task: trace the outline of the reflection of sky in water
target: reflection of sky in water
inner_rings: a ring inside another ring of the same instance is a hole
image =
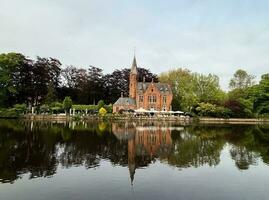
[[[172,150],[160,155],[153,154],[150,158],[146,156],[137,155],[138,151],[133,151],[137,154],[130,160],[130,144],[135,145],[135,141],[139,143],[139,137],[135,140],[137,133],[132,131],[132,127],[128,127],[128,136],[118,138],[121,132],[126,135],[125,129],[119,129],[118,135],[114,136],[109,132],[101,134],[97,132],[78,130],[70,135],[61,133],[60,135],[47,133],[36,132],[35,137],[40,137],[37,141],[41,142],[38,147],[42,149],[42,142],[48,144],[55,140],[55,154],[56,160],[65,159],[56,166],[56,172],[47,177],[42,177],[31,178],[29,171],[35,170],[35,162],[21,167],[27,172],[12,183],[0,184],[0,199],[9,200],[18,199],[22,200],[37,199],[132,199],[249,199],[266,199],[269,194],[267,187],[269,183],[269,167],[263,161],[257,147],[255,151],[248,151],[258,145],[250,142],[250,148],[243,137],[248,139],[252,129],[245,129],[249,132],[244,136],[242,127],[238,127],[241,131],[239,136],[230,135],[234,127],[216,127],[216,137],[208,133],[214,128],[199,127],[195,129],[185,129],[180,132],[177,130],[170,133],[161,128],[161,135],[171,134],[172,142]],[[135,171],[133,183],[130,178],[130,161],[135,163]],[[245,159],[248,163],[246,170],[240,169],[236,163],[245,165]],[[6,147],[13,143],[5,143],[5,139],[2,139],[2,147]],[[89,169],[86,162],[98,162]],[[124,161],[117,161],[112,157],[118,155]],[[96,146],[87,146],[87,144],[94,145],[90,140],[97,141]],[[17,149],[22,147],[20,143],[16,144],[11,138]],[[209,164],[212,160],[210,156],[220,160]],[[2,167],[4,163],[0,160],[0,169],[9,170]],[[146,136],[159,129],[155,127]],[[106,125],[107,130],[111,130],[109,125]],[[219,154],[213,151],[220,150]],[[149,144],[142,140],[143,144]],[[104,153],[98,154],[98,150]],[[156,141],[151,139],[150,143]],[[176,151],[182,154],[175,154]],[[53,155],[49,154],[52,160]],[[49,140],[54,136],[54,140]],[[235,133],[240,131],[236,129]],[[66,139],[63,142],[62,137]],[[113,140],[112,144],[108,143]],[[184,157],[176,157],[180,155]]]
[[[220,164],[215,167],[203,166],[196,168],[192,167],[179,170],[164,163],[156,162],[143,169],[136,169],[135,179],[133,185],[130,184],[129,172],[127,167],[122,167],[118,165],[114,166],[107,160],[102,160],[99,167],[86,170],[83,166],[65,169],[59,166],[55,175],[51,178],[38,178],[29,180],[27,175],[25,175],[13,185],[8,184],[0,185],[0,195],[1,199],[19,199],[23,200],[32,199],[105,199],[194,199],[265,199],[268,194],[267,186],[269,182],[268,167],[259,161],[259,166],[253,166],[245,171],[240,171],[234,167],[234,161],[230,158],[229,153],[230,147],[226,146],[222,151]]]

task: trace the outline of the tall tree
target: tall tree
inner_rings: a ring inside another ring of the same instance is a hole
[[[103,92],[104,90],[104,86],[102,69],[92,66],[90,66],[88,70],[88,83],[89,89],[88,87],[89,93],[89,101],[91,104],[95,104],[105,96]]]
[[[124,77],[122,71],[120,70],[115,70],[110,74],[106,74],[104,77],[105,92],[106,96],[105,100],[109,102],[106,103],[113,103],[118,99],[121,92],[124,92],[124,96],[127,96],[128,94],[128,81],[126,78],[122,78]]]
[[[192,75],[190,71],[186,69],[178,68],[179,69],[172,70],[168,72],[160,74],[159,79],[162,82],[170,84],[172,88],[173,93],[173,97],[172,106],[174,110],[177,110],[190,111],[192,107],[198,103],[198,101],[197,97],[194,92],[194,81]]]
[[[254,109],[256,113],[260,115],[264,115],[269,116],[269,73],[265,74],[263,74],[259,83],[256,87],[252,88],[255,90],[253,92],[255,97],[254,102]]]
[[[141,82],[142,82],[145,77],[145,81],[147,82],[151,82],[153,78],[154,83],[155,82],[158,82],[158,78],[157,74],[153,74],[149,69],[143,68],[138,68],[138,81]]]
[[[50,82],[48,86],[46,97],[45,99],[45,103],[49,105],[57,100],[57,98],[56,91],[52,82]]]
[[[69,66],[68,66],[64,69],[61,71],[61,75],[63,80],[63,85],[65,85],[70,88],[74,88],[76,84],[76,74],[78,69],[75,67],[71,65]]]
[[[17,91],[16,96],[16,103],[24,103],[27,105],[32,103],[31,101],[31,97],[34,92],[33,73],[33,65],[34,61],[30,59],[24,59],[24,62],[16,68],[16,72],[14,73],[13,80],[15,86]]]
[[[213,74],[204,75],[204,74],[193,73],[192,76],[193,76],[194,84],[194,92],[196,95],[199,102],[201,102],[220,103],[221,101],[225,99],[225,94],[221,89],[219,83],[219,77]]]
[[[179,68],[165,73],[162,73],[159,78],[161,82],[169,83],[172,87],[173,93],[173,99],[172,106],[174,110],[178,110],[189,111],[200,102],[204,102],[217,103],[224,98],[225,94],[220,88],[219,83],[219,78],[215,75],[210,74],[206,75],[196,73],[192,73],[186,69]]]
[[[88,95],[89,97],[89,92],[88,77],[87,70],[81,68],[77,70],[76,75],[75,82],[75,86],[77,90],[77,98],[76,98],[78,103],[85,104],[89,104]]]
[[[130,70],[129,68],[125,68],[120,70],[115,70],[110,74],[105,75],[104,78],[105,88],[106,98],[104,98],[108,100],[108,103],[114,103],[120,96],[122,91],[124,96],[128,96],[129,94],[129,80]],[[158,82],[158,77],[157,75],[152,73],[149,69],[142,68],[138,68],[138,75],[137,80],[141,83],[145,77],[145,81],[150,82],[151,82],[153,78],[154,82]]]
[[[51,58],[45,58],[37,57],[37,61],[34,63],[33,70],[33,77],[34,87],[33,102],[34,104],[38,104],[45,100],[48,90],[48,85],[51,83],[55,90],[59,87],[60,83],[61,63],[57,59]]]
[[[88,91],[85,91],[87,84],[87,77],[86,70],[84,69],[76,68],[75,66],[69,65],[71,66],[68,66],[61,71],[61,80],[62,85],[61,86],[58,90],[58,94],[60,99],[64,99],[66,96],[70,96],[75,102],[81,102],[81,99],[77,99],[79,98],[78,94],[81,88],[82,87],[82,91],[83,89],[85,93],[88,94]],[[81,82],[83,79],[85,83],[82,85],[85,85],[85,87],[83,86],[84,87],[81,86]],[[85,80],[84,78],[82,79],[83,75],[81,74],[84,74]]]
[[[18,93],[18,89],[21,89],[20,85],[24,85],[20,81],[26,77],[20,77],[21,74],[22,76],[22,71],[26,72],[25,71],[25,67],[27,69],[28,65],[28,61],[25,57],[24,55],[17,53],[10,53],[6,54],[1,54],[0,57],[0,102],[2,106],[9,106],[17,102]],[[28,79],[28,75],[26,75],[27,77]],[[26,73],[28,73],[27,70]],[[18,79],[21,78],[21,80]]]
[[[245,71],[241,69],[237,70],[234,74],[233,77],[230,81],[229,85],[230,89],[244,89],[253,85],[254,84],[254,80],[255,76],[251,75],[250,75]]]

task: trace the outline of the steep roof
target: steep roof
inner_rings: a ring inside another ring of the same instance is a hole
[[[138,73],[137,70],[137,65],[136,58],[134,55],[134,57],[131,69],[131,74],[137,74]]]
[[[116,105],[136,105],[135,100],[136,99],[125,97],[121,97],[113,104]]]
[[[170,85],[165,83],[158,83],[142,82],[138,82],[137,89],[138,94],[143,94],[151,84],[154,84],[160,92],[162,94],[172,94],[172,91]]]

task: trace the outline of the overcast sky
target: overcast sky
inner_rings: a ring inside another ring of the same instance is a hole
[[[205,73],[214,73],[220,77],[221,86],[226,90],[229,80],[237,68],[241,68],[258,77],[262,74],[269,72],[269,0],[263,0],[177,0],[95,0],[0,0],[0,53],[19,52],[33,58],[37,56],[58,58],[65,65],[73,65],[85,68],[90,65],[103,68],[105,73],[110,72],[117,68],[130,67],[135,47],[138,66],[150,69],[153,73],[158,73],[179,67],[184,67],[196,72]]]

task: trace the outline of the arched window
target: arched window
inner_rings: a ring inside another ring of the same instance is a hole
[[[156,103],[157,101],[156,95],[149,95],[148,97],[148,101],[151,103]]]

